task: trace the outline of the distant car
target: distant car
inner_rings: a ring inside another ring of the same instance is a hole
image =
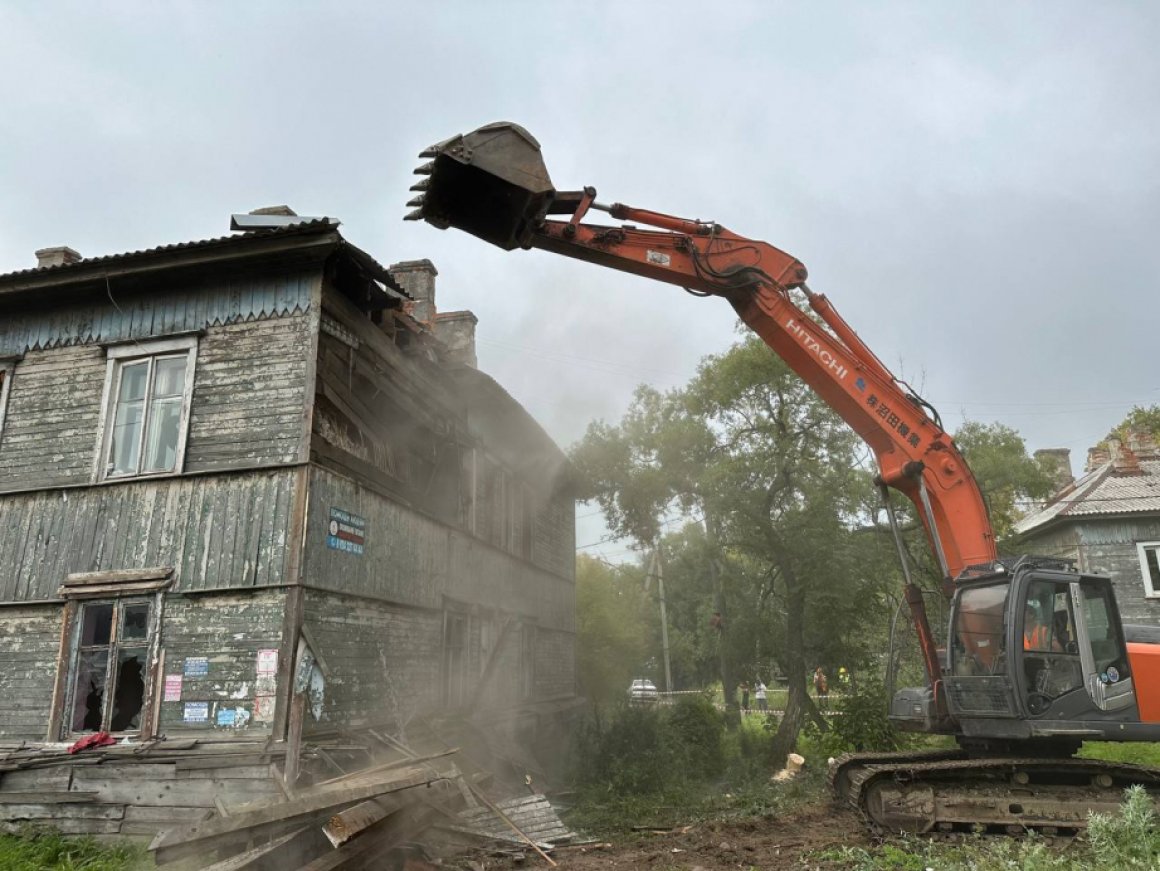
[[[633,680],[628,692],[630,700],[635,701],[657,701],[659,698],[659,692],[653,682],[645,679],[636,679]]]

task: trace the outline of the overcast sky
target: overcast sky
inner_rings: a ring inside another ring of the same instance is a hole
[[[566,446],[595,418],[618,419],[637,383],[680,386],[703,358],[736,340],[731,308],[675,289],[540,252],[505,253],[464,235],[400,221],[420,148],[494,120],[519,121],[540,140],[553,181],[563,190],[593,184],[602,199],[712,220],[790,251],[809,267],[811,288],[825,293],[885,361],[921,387],[953,430],[966,417],[1016,426],[1031,448],[1069,446],[1078,472],[1085,452],[1134,404],[1160,403],[1158,267],[1160,263],[1160,5],[1149,3],[818,3],[594,2],[246,3],[3,3],[0,7],[0,272],[34,265],[34,249],[65,243],[90,256],[226,234],[229,213],[284,202],[303,214],[337,216],[347,237],[386,263],[427,256],[439,267],[438,308],[477,312],[480,362]]]

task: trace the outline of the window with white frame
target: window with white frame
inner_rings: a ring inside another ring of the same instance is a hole
[[[109,348],[105,392],[104,420],[97,473],[98,480],[180,472],[183,461],[197,343],[196,335],[150,342],[121,345]]]
[[[1142,577],[1147,598],[1160,598],[1160,540],[1151,542],[1138,542],[1137,546],[1141,569]]]

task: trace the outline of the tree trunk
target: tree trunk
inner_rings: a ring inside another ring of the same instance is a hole
[[[786,587],[785,633],[784,656],[781,665],[786,671],[789,681],[786,709],[773,740],[772,763],[775,770],[784,767],[788,754],[792,752],[805,718],[808,701],[804,652],[805,591],[792,567],[782,558],[779,562]]]
[[[717,557],[717,536],[706,512],[704,518],[707,540],[710,546],[709,568],[714,594],[714,608],[720,619],[717,625],[717,645],[720,675],[724,697],[726,724],[728,728],[736,728],[740,726],[740,713],[736,698],[736,679],[733,673],[727,652],[728,612],[723,576]]]

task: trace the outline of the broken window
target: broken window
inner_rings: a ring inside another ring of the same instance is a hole
[[[112,478],[165,473],[180,471],[184,450],[196,344],[196,337],[185,337],[157,342],[117,346],[109,350],[109,372],[107,381],[106,424],[103,437],[101,477]]]
[[[79,603],[76,624],[66,729],[72,733],[98,731],[123,732],[140,731],[146,706],[149,653],[153,641],[151,615],[154,604],[147,600],[118,598],[111,600],[92,600]]]

